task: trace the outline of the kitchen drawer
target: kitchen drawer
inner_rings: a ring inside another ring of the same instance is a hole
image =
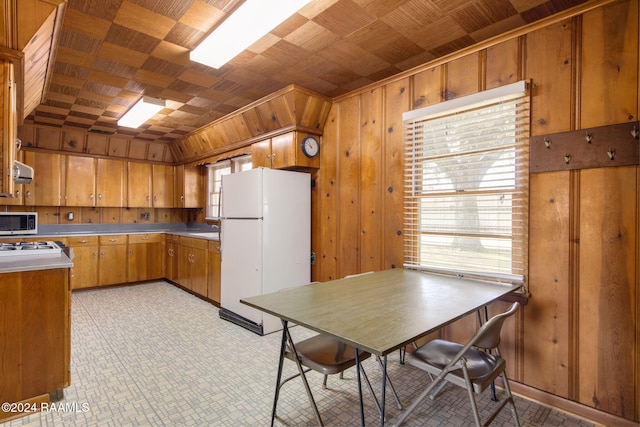
[[[99,241],[100,245],[119,245],[126,244],[127,242],[127,235],[103,235],[99,236]]]
[[[162,234],[133,234],[128,236],[128,243],[131,244],[156,243],[162,243]]]
[[[84,246],[94,246],[98,245],[98,236],[74,236],[69,238],[69,246],[73,247]]]
[[[180,241],[180,236],[175,234],[165,234],[166,241],[168,242],[175,243],[179,243]]]
[[[199,249],[207,250],[208,246],[209,240],[196,238],[185,237],[181,237],[180,240],[180,245],[194,248]]]

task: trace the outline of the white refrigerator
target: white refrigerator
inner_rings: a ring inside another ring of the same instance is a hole
[[[238,324],[261,335],[281,329],[281,321],[277,318],[240,303],[241,298],[273,292],[283,289],[308,284],[310,280],[311,251],[310,208],[311,179],[308,173],[258,168],[222,176],[221,231],[221,302],[220,317]]]

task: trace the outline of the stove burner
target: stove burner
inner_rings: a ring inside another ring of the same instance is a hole
[[[61,253],[61,249],[55,242],[42,241],[40,242],[20,242],[0,243],[0,257],[7,256],[25,256],[29,255],[34,256],[54,256]]]

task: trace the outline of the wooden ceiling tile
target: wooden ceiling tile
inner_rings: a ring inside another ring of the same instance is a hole
[[[172,83],[173,79],[169,76],[168,76],[148,70],[140,69],[134,74],[134,80],[141,83],[155,86],[160,87],[166,87]],[[140,91],[140,93],[144,93],[144,91]]]
[[[470,37],[477,41],[485,40],[491,37],[499,35],[514,28],[516,28],[526,24],[526,23],[520,14],[516,14],[508,18],[487,26],[476,31],[469,33]]]
[[[68,7],[65,12],[65,28],[73,32],[86,35],[94,39],[102,40],[106,35],[111,25],[111,21],[84,13],[72,7]]]
[[[90,81],[103,84],[117,88],[121,88],[125,86],[129,79],[124,77],[122,77],[105,72],[96,70],[90,70],[86,78]]]
[[[425,25],[433,23],[443,18],[444,16],[439,9],[435,7],[432,3],[422,0],[411,0],[394,9],[387,14],[381,17],[381,21],[384,22],[404,35],[411,37],[411,35],[423,29]]]
[[[76,65],[82,67],[90,67],[94,60],[95,56],[89,53],[85,53],[75,50],[61,46],[59,46],[57,50],[56,60],[61,63],[66,63]]]
[[[329,30],[325,27],[313,21],[308,21],[296,30],[287,35],[284,39],[289,42],[311,52],[319,51],[330,45],[340,39],[338,35]]]
[[[416,32],[413,38],[417,44],[427,50],[431,50],[457,39],[465,36],[468,34],[449,16],[445,16],[445,17],[431,24],[425,25],[421,31]]]
[[[481,0],[457,11],[451,14],[454,20],[462,27],[465,32],[470,33],[478,30],[482,28],[508,18],[517,14],[515,10],[508,0]]]
[[[179,22],[178,22],[164,39],[169,42],[179,44],[191,50],[198,45],[205,35],[205,33],[199,30]]]
[[[85,14],[97,17],[111,22],[115,17],[120,7],[123,0],[101,1],[70,0],[69,1],[68,8],[75,9]]]
[[[136,68],[140,67],[145,62],[148,57],[148,55],[137,51],[113,44],[105,42],[102,45],[97,55],[99,57],[122,63]]]
[[[52,80],[49,89],[51,91],[59,92],[69,94],[73,94],[77,92],[83,86],[85,81],[84,79],[57,73],[53,73]]]
[[[179,18],[179,22],[204,32],[208,32],[224,19],[226,18],[227,14],[223,10],[199,0],[195,0],[190,6],[188,10]]]
[[[518,13],[521,13],[528,10],[547,2],[549,0],[510,0],[511,3]]]
[[[165,41],[161,41],[151,53],[151,56],[165,60],[183,67],[187,67],[191,64],[189,56],[189,49],[179,45]]]
[[[109,43],[147,54],[150,54],[160,42],[160,40],[156,38],[134,29],[119,25],[113,24],[110,28],[103,42]]]
[[[327,28],[333,32],[343,37],[350,34],[362,27],[372,23],[376,20],[375,16],[369,13],[363,8],[354,3],[352,0],[340,0],[312,19],[317,23]]]
[[[129,0],[129,1],[146,9],[175,20],[179,19],[191,5],[194,0],[169,0],[161,2],[156,0]]]
[[[122,26],[137,30],[157,39],[164,39],[166,35],[170,32],[176,22],[175,20],[161,15],[150,10],[132,3],[128,0],[124,0],[113,22]]]
[[[212,86],[220,81],[220,77],[191,68],[187,68],[178,76],[178,80],[184,81],[196,85],[207,88]]]
[[[110,75],[115,76],[121,77],[128,80],[132,78],[135,73],[136,68],[129,65],[113,61],[105,58],[97,57],[92,65],[92,70],[103,72]]]
[[[154,73],[162,75],[166,77],[175,78],[183,72],[185,68],[184,66],[167,61],[163,59],[158,58],[151,56],[145,62],[141,67],[141,69],[154,72]],[[165,86],[164,83],[160,85]]]

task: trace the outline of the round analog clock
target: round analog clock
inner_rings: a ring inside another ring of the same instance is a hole
[[[320,150],[320,146],[319,142],[317,138],[313,136],[307,136],[302,140],[301,147],[303,154],[308,157],[312,158],[318,155]]]

